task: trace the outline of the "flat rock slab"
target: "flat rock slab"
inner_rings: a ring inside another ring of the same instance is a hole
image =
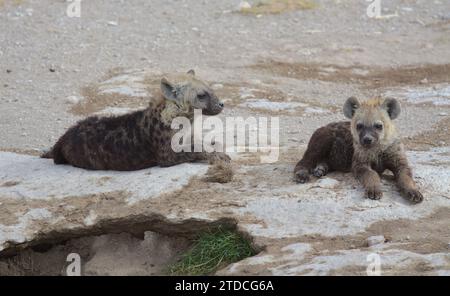
[[[204,175],[209,167],[204,164],[184,164],[164,169],[159,167],[133,172],[118,172],[90,171],[67,166],[54,165],[52,160],[43,159],[33,156],[2,152],[0,156],[0,204],[3,210],[0,216],[0,251],[12,245],[19,245],[33,240],[42,233],[44,227],[47,232],[58,231],[79,227],[90,227],[106,217],[111,218],[120,217],[124,214],[140,214],[133,209],[137,203],[179,190],[188,183],[191,177]],[[97,210],[104,209],[104,215],[99,215]],[[87,206],[93,202],[99,202],[91,208]],[[107,206],[109,200],[115,201]],[[73,220],[73,214],[79,216]]]
[[[371,254],[379,254],[385,274],[450,274],[450,259],[448,250],[450,211],[450,148],[443,148],[425,152],[409,152],[419,185],[425,196],[425,201],[419,205],[411,205],[400,196],[390,180],[383,180],[384,197],[380,202],[363,199],[363,191],[349,174],[335,174],[305,185],[295,184],[291,178],[292,166],[284,164],[241,166],[236,170],[237,180],[227,184],[210,184],[191,177],[202,177],[209,167],[204,164],[184,164],[168,168],[155,168],[134,172],[112,172],[88,171],[66,166],[54,166],[52,161],[32,156],[0,152],[0,202],[2,209],[0,216],[0,250],[20,249],[38,242],[112,232],[132,232],[136,228],[179,234],[197,231],[201,226],[236,222],[239,230],[248,234],[263,251],[258,255],[228,266],[219,274],[273,274],[277,275],[318,274],[365,274]],[[385,235],[386,242],[369,247],[366,239],[375,235]]]
[[[239,230],[247,234],[262,251],[258,255],[233,264],[220,271],[219,274],[284,275],[365,274],[370,262],[380,262],[383,274],[448,274],[450,269],[449,247],[450,237],[450,147],[420,152],[409,152],[416,179],[426,199],[422,204],[412,205],[401,197],[389,177],[383,179],[384,197],[379,202],[365,199],[363,190],[350,174],[335,173],[303,185],[293,183],[292,176],[294,161],[280,161],[273,164],[261,164],[255,161],[245,162],[245,154],[232,155],[236,169],[234,181],[227,184],[206,183],[202,178],[209,167],[204,164],[184,164],[168,168],[154,168],[133,172],[88,171],[68,166],[55,166],[51,160],[0,151],[0,254],[12,254],[32,245],[61,242],[68,239],[95,235],[127,233],[140,236],[147,231],[157,231],[172,237],[193,235],[204,229],[218,225],[237,226]],[[162,73],[144,69],[121,72],[91,88],[90,95],[74,105],[74,111],[83,115],[98,114],[119,114],[147,106],[148,102],[156,93]],[[308,116],[311,107],[301,102],[273,102],[257,95],[244,87],[237,87],[240,107],[274,112],[299,108],[300,112],[295,116]],[[301,129],[288,137],[298,140],[311,133]],[[292,148],[287,141],[280,148],[281,155],[291,155]],[[288,117],[283,117],[283,127],[295,123]],[[376,244],[369,243],[371,237],[385,237]],[[253,85],[260,89],[260,82]],[[220,116],[226,116],[229,109]]]

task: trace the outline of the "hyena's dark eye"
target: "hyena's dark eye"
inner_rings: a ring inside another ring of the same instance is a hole
[[[375,129],[380,130],[384,129],[383,128],[383,125],[381,124],[376,124],[374,125]]]
[[[363,129],[364,127],[364,125],[360,123],[356,125],[356,129],[359,130]]]
[[[199,96],[198,94],[198,98],[200,101],[204,101],[207,100],[208,96],[207,94],[200,94]]]

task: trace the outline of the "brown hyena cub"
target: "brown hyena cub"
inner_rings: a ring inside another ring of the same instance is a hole
[[[351,170],[355,176],[365,188],[367,197],[371,199],[380,199],[382,196],[380,176],[385,170],[390,170],[394,175],[398,187],[407,199],[414,203],[421,203],[424,197],[417,189],[403,147],[392,121],[400,115],[400,105],[396,99],[372,99],[362,103],[353,97],[347,100],[344,106],[344,115],[353,121],[333,123],[319,129],[313,134],[303,158],[295,168],[295,180],[300,183],[304,183],[308,181],[311,174],[319,178],[332,171],[340,171],[347,172]]]
[[[201,109],[204,115],[215,115],[220,113],[225,106],[217,97],[208,85],[195,77],[195,73],[192,69],[189,73],[176,76],[176,83],[171,82],[166,78],[161,79],[161,89],[162,95],[159,99],[152,101],[147,109],[116,117],[90,117],[78,123],[67,131],[56,143],[52,150],[41,157],[48,158],[53,158],[55,164],[70,164],[76,167],[94,170],[111,170],[126,171],[137,170],[159,165],[165,167],[187,162],[206,160],[212,161],[219,160],[230,161],[229,157],[225,153],[187,152],[175,153],[171,146],[172,137],[176,131],[171,129],[171,123],[174,118],[181,116],[188,117],[192,122],[195,109]]]

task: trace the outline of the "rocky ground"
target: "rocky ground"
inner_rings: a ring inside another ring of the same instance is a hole
[[[220,225],[235,227],[251,239],[261,253],[222,269],[218,274],[335,275],[366,275],[368,254],[380,254],[383,274],[449,275],[450,269],[450,63],[450,4],[446,1],[396,0],[382,3],[382,18],[372,19],[366,15],[367,1],[316,1],[311,9],[289,10],[280,15],[239,13],[239,1],[197,0],[145,1],[82,1],[80,19],[66,16],[67,1],[2,0],[0,5],[0,161],[0,251],[5,257],[19,252],[19,256],[0,262],[0,274],[60,273],[68,252],[81,252],[85,274],[159,274],[190,244],[186,240],[199,230]],[[79,119],[92,114],[116,114],[144,107],[156,93],[162,74],[191,69],[209,81],[226,104],[226,109],[220,116],[278,117],[280,121],[280,156],[278,162],[266,164],[260,162],[261,153],[232,153],[235,178],[228,184],[211,184],[202,179],[208,167],[202,164],[188,164],[166,169],[156,168],[132,173],[88,172],[68,167],[54,167],[50,161],[36,158],[38,152],[51,146],[61,133]],[[413,206],[400,198],[388,175],[383,181],[385,194],[381,201],[365,200],[361,189],[349,174],[333,173],[326,178],[306,185],[295,184],[292,179],[293,166],[301,157],[311,133],[322,124],[343,119],[341,106],[350,95],[365,98],[373,96],[396,97],[402,102],[403,112],[397,123],[425,200],[422,204]]]

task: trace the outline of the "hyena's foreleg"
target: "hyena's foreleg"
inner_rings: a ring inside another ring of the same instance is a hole
[[[367,198],[374,200],[379,200],[383,194],[381,188],[381,180],[379,174],[375,171],[368,165],[362,164],[356,164],[353,168],[353,172],[357,180],[361,183],[365,190]]]
[[[166,145],[168,148],[160,150],[158,154],[158,162],[159,166],[163,167],[167,167],[172,166],[183,163],[189,162],[206,161],[212,164],[212,163],[221,162],[219,161],[230,162],[231,158],[226,154],[222,152],[208,152],[204,151],[200,152],[194,152],[194,147],[192,144],[191,151],[193,152],[177,152],[173,151],[172,146]]]
[[[407,199],[414,203],[419,203],[423,201],[423,196],[417,188],[416,184],[412,176],[412,171],[409,165],[405,156],[402,156],[394,162],[396,166],[391,166],[390,169],[393,173],[398,187],[399,189]]]

